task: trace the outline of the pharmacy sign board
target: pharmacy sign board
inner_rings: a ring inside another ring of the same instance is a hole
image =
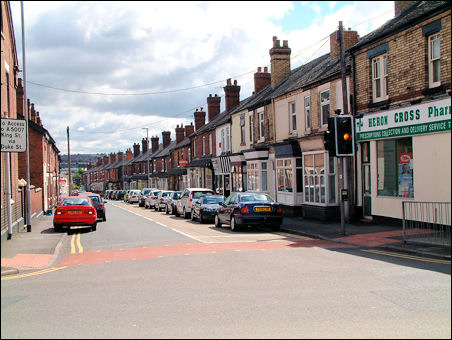
[[[355,120],[356,124],[355,130],[357,141],[402,137],[403,136],[434,133],[438,132],[451,131],[451,98],[440,100],[407,107],[367,114],[362,118]]]
[[[26,142],[27,124],[26,120],[14,119],[1,118],[1,152],[26,152]]]

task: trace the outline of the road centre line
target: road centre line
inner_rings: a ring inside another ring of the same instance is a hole
[[[79,250],[78,252],[81,253],[83,253],[83,247],[82,247],[80,239],[81,235],[82,234],[78,233],[73,235],[71,239],[71,254],[77,253],[76,252],[75,243],[75,239]]]
[[[371,249],[365,250],[367,249],[361,249],[361,251],[377,254],[395,257],[397,257],[414,260],[419,261],[436,263],[445,264],[450,264],[451,262],[446,260],[434,259],[424,258],[402,254],[383,251]]]

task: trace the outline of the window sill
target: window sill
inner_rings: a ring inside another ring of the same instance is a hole
[[[445,89],[443,85],[440,85],[436,87],[431,87],[423,89],[422,92],[423,95],[429,95],[440,94],[445,93]]]
[[[378,102],[372,102],[368,104],[368,108],[373,108],[382,107],[380,108],[384,109],[384,107],[389,105],[391,102],[391,100],[390,99],[386,99]]]

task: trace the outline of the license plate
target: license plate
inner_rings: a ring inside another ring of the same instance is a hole
[[[77,210],[73,210],[71,211],[72,210],[68,211],[68,214],[81,214],[82,212],[83,211]]]
[[[271,207],[255,207],[255,211],[258,212],[269,212],[271,211]]]

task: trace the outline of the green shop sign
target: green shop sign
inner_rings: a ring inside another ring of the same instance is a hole
[[[357,141],[397,137],[411,135],[434,133],[451,130],[451,98],[441,100],[422,104],[399,109],[369,114],[360,119],[356,119],[356,130]]]

